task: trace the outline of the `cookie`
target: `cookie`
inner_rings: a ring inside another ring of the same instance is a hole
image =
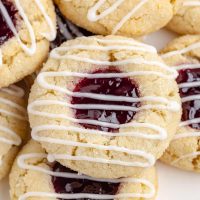
[[[25,102],[23,98],[24,94],[24,91],[19,87],[15,85],[12,85],[8,88],[4,88],[0,89],[0,145],[0,179],[1,179],[7,175],[10,170],[11,167],[17,153],[21,144],[27,137],[28,130],[28,126],[27,115],[25,107],[26,106]]]
[[[58,6],[63,14],[67,18],[77,25],[93,33],[103,35],[116,35],[114,34],[133,37],[139,37],[150,33],[160,29],[160,28],[165,26],[169,22],[180,5],[183,0],[177,0],[173,1],[165,0],[162,1],[158,0],[116,0],[118,1],[110,0],[97,0],[99,1],[90,0],[81,2],[81,6],[79,0],[69,0],[65,1],[61,0],[55,0],[55,2]]]
[[[200,15],[200,1],[198,0],[184,0],[184,1],[181,7],[173,18],[168,25],[168,28],[171,30],[180,34],[200,34],[200,21],[199,23]]]
[[[199,84],[200,76],[200,35],[187,35],[176,39],[169,44],[162,52],[162,56],[166,62],[168,64],[178,71],[179,75],[177,79],[177,83],[179,84],[180,95],[182,99],[182,111],[183,109],[182,119],[174,139],[171,143],[169,148],[166,151],[162,158],[164,162],[180,168],[193,171],[200,172],[200,106],[200,88],[199,90],[200,82]]]
[[[24,78],[26,76],[32,73],[38,69],[42,64],[45,60],[48,54],[49,50],[50,41],[55,39],[56,35],[56,17],[53,4],[51,0],[2,0],[0,3],[0,27],[1,31],[0,36],[0,77],[2,77],[0,80],[0,88],[5,87]]]
[[[154,200],[157,188],[157,178],[155,168],[148,169],[141,174],[135,174],[129,178],[115,179],[98,179],[86,176],[71,170],[58,163],[53,164],[48,162],[46,153],[36,141],[30,141],[22,150],[18,156],[13,166],[9,179],[11,200],[25,199],[39,200],[46,199],[44,200],[65,199],[114,199],[125,199],[134,200],[147,199]]]
[[[50,53],[50,57],[34,83],[30,96],[28,110],[33,139],[39,141],[49,154],[48,159],[51,161],[57,160],[63,165],[79,172],[99,178],[118,178],[130,176],[137,170],[153,166],[157,158],[159,158],[167,147],[175,132],[181,116],[180,107],[180,98],[178,94],[178,88],[174,79],[177,75],[176,70],[171,69],[163,63],[154,47],[140,43],[133,39],[117,36],[93,36],[89,37],[81,37],[67,42],[55,49]]]

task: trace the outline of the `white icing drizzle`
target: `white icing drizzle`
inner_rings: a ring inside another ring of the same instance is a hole
[[[192,44],[187,47],[182,49],[169,52],[162,55],[163,58],[169,58],[175,55],[181,55],[189,52],[196,49],[200,48],[200,42],[195,42],[197,43]],[[196,132],[185,132],[178,134],[174,137],[174,141],[177,140],[184,139],[182,138],[196,137],[200,137],[200,132],[198,131],[194,131]],[[200,68],[200,64],[194,63],[192,64],[184,64],[177,66],[173,66],[173,68],[177,70],[177,71],[185,69],[196,69]],[[181,156],[173,161],[172,164],[177,164],[179,161],[200,155],[200,152],[196,151],[196,152],[189,153]],[[200,81],[196,81],[196,82],[183,83],[179,84],[179,88],[183,88],[200,87]],[[184,127],[190,125],[194,123],[200,123],[200,118],[196,118],[189,120],[181,122],[180,122],[179,126],[182,127]],[[183,97],[182,99],[182,103],[186,102],[200,99],[200,95],[189,95],[191,96]],[[196,1],[188,1],[188,5],[194,5]]]
[[[69,21],[66,21],[67,25],[68,25],[69,29],[75,36],[80,37],[84,36],[74,24]]]
[[[98,0],[96,4],[88,10],[88,12],[87,17],[89,21],[94,22],[99,20],[116,11],[116,10],[120,5],[124,3],[124,0],[117,0],[112,4],[111,4],[109,8],[108,8],[100,14],[97,14],[97,12],[101,6],[105,3],[106,3],[106,0]],[[137,5],[132,8],[118,23],[113,29],[112,32],[112,34],[116,34],[130,18],[143,6],[149,1],[147,0],[140,0]]]
[[[193,153],[186,154],[182,156],[181,156],[177,159],[172,162],[173,165],[177,164],[179,161],[190,158],[200,156],[200,152],[191,152]]]
[[[200,1],[198,0],[194,1],[196,0],[185,0],[183,4],[185,6],[192,6],[190,7],[196,6],[200,6]]]
[[[2,109],[0,109],[0,113],[5,114],[7,115],[21,120],[25,120],[25,121],[27,120],[26,115],[26,109],[23,108],[23,107],[12,101],[2,97],[0,97],[0,103],[3,104],[7,105],[13,108],[14,108],[20,112],[22,114],[18,114]]]
[[[37,171],[51,176],[67,178],[80,179],[85,179],[93,181],[103,182],[118,183],[125,183],[142,184],[149,188],[149,192],[147,193],[125,193],[113,195],[109,195],[95,194],[89,193],[83,194],[85,193],[65,194],[59,194],[48,192],[28,192],[20,196],[19,200],[25,200],[29,198],[30,197],[48,197],[52,198],[73,199],[85,198],[100,199],[108,199],[129,198],[137,198],[135,197],[148,199],[154,197],[155,193],[156,193],[154,185],[149,180],[142,178],[132,178],[110,179],[98,179],[90,177],[80,174],[69,173],[63,172],[54,172],[50,170],[41,167],[28,164],[25,161],[29,159],[38,158],[47,158],[47,154],[32,153],[31,154],[27,154],[21,155],[19,156],[17,161],[18,165],[21,169]]]
[[[199,42],[192,44],[186,47],[187,48],[182,48],[182,49],[169,52],[162,55],[160,56],[163,58],[167,58],[171,57],[175,55],[181,55],[189,52],[196,49],[200,48],[200,42]]]
[[[16,145],[17,146],[21,144],[21,138],[16,134],[18,133],[16,133],[12,130],[8,128],[1,125],[0,126],[0,131],[3,132],[4,132],[9,135],[13,137],[15,139],[11,140],[10,140],[4,137],[0,137],[0,142],[12,145]]]
[[[20,16],[21,16],[26,26],[30,36],[31,42],[31,43],[30,47],[23,43],[14,25],[10,16],[2,2],[0,0],[0,11],[2,14],[8,26],[13,33],[22,49],[30,56],[35,54],[36,50],[36,40],[34,31],[32,26],[21,4],[20,5],[20,0],[14,0],[15,4]],[[48,33],[41,33],[44,37],[50,41],[54,40],[56,36],[56,29],[54,26],[52,21],[46,12],[40,0],[35,0],[35,2],[40,11],[44,17],[50,29],[50,32]],[[2,58],[0,62],[1,63],[3,64],[2,60]]]
[[[25,91],[21,88],[15,85],[10,85],[9,87],[5,88],[1,88],[0,91],[3,92],[8,93],[6,94],[12,95],[16,97],[22,98],[25,94]]]
[[[18,119],[18,120],[27,121],[27,113],[25,108],[20,105],[10,100],[5,97],[0,97],[0,104],[5,105],[12,108],[16,109],[19,113],[15,113],[11,111],[9,111],[3,108],[0,109],[0,114],[3,115],[12,117]],[[15,132],[9,128],[2,125],[0,125],[0,132],[6,133],[8,135],[12,137],[12,139],[8,139],[7,137],[0,136],[0,143],[19,146],[21,143],[21,139],[16,132]],[[14,96],[18,98],[22,98],[24,95],[24,90],[19,87],[15,85],[12,85],[7,88],[2,88],[1,87],[0,92],[5,93],[6,93],[11,96]],[[0,167],[3,163],[2,162],[2,158],[0,158]]]

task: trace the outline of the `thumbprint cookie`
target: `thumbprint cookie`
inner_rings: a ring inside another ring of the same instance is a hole
[[[120,35],[134,37],[139,37],[158,30],[166,25],[170,21],[177,10],[180,6],[182,0],[174,0],[176,1],[165,0],[159,1],[161,0],[89,0],[85,1],[75,0],[55,0],[56,5],[57,4],[64,16],[70,20],[77,25],[86,29],[96,34],[105,35]]]
[[[172,68],[176,69],[179,74],[176,80],[179,86],[179,90],[182,101],[182,116],[180,124],[176,134],[168,149],[166,151],[162,158],[163,161],[174,166],[184,169],[193,171],[200,172],[200,35],[187,35],[176,39],[169,44],[162,52],[162,57]]]
[[[124,199],[135,200],[143,199],[144,200],[154,200],[155,198],[157,187],[157,178],[155,168],[146,169],[143,173],[136,173],[130,177],[118,179],[102,179],[94,178],[81,174],[63,166],[59,162],[51,163],[48,162],[46,153],[36,141],[30,141],[22,150],[17,157],[12,169],[10,176],[10,192],[11,200],[26,200],[30,199],[35,200],[54,200],[58,199],[63,200],[67,199],[96,200],[101,199],[120,200]]]
[[[27,137],[29,131],[28,130],[28,122],[26,108],[25,110],[26,106],[24,95],[25,94],[24,90],[16,85],[12,85],[7,88],[1,88],[0,91],[0,179],[1,179],[7,175],[12,165],[20,146]]]
[[[89,37],[80,37],[74,40],[67,41],[60,46],[51,51],[49,58],[42,70],[38,75],[30,94],[28,110],[30,122],[32,129],[32,138],[41,143],[48,153],[48,158],[50,162],[57,161],[63,165],[81,173],[99,178],[119,178],[129,176],[136,170],[153,166],[157,158],[159,158],[167,147],[170,141],[173,137],[178,126],[181,116],[180,108],[181,108],[180,98],[178,94],[178,87],[175,80],[178,74],[176,70],[170,68],[160,59],[155,48],[132,39],[119,36],[93,36]]]
[[[1,0],[0,3],[0,71],[0,88],[9,86],[9,85],[18,81],[37,70],[42,64],[45,60],[48,55],[49,51],[50,41],[55,39],[56,35],[56,17],[52,0]]]

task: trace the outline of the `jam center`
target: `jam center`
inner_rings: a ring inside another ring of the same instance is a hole
[[[8,26],[2,12],[0,10],[0,45],[4,44],[7,41],[14,36],[13,33]],[[16,26],[17,20],[17,10],[14,5],[10,0],[1,0],[2,3],[6,9],[14,25]]]
[[[200,99],[198,99],[196,100],[189,101],[182,103],[182,106],[183,112],[182,117],[182,121],[192,120],[192,119],[200,117]],[[200,81],[200,70],[199,68],[197,69],[187,69],[181,70],[179,71],[179,75],[177,79],[177,82],[178,84],[183,83],[191,83],[195,82]],[[197,87],[188,87],[180,88],[180,95],[182,98],[194,95],[200,95],[200,88],[199,86]],[[195,129],[200,129],[200,123],[194,123],[189,126]]]
[[[139,90],[137,86],[133,81],[128,78],[122,78],[95,78],[91,79],[85,78],[80,81],[76,86],[73,92],[90,93],[96,94],[111,95],[127,97],[131,97],[138,98],[139,96]],[[74,109],[76,119],[87,119],[116,124],[124,124],[130,122],[133,118],[136,113],[137,112],[131,111],[112,110],[88,109],[89,110]],[[80,104],[113,105],[124,106],[139,107],[141,103],[137,102],[132,103],[132,102],[119,101],[105,100],[98,100],[90,98],[82,98],[72,97],[71,104]],[[118,131],[118,129],[107,127],[103,127],[98,125],[82,124],[81,125],[86,128],[101,130],[101,131],[116,132]],[[120,71],[114,68],[109,68],[105,70],[100,70],[93,73],[93,74],[104,73],[121,73]]]
[[[57,177],[52,177],[52,182],[54,186],[55,192],[61,194],[73,194],[82,193],[95,194],[114,195],[117,193],[119,187],[119,183],[115,183],[101,182],[84,179],[76,179]],[[53,168],[53,171],[56,172],[73,173],[77,173],[65,167],[64,167],[58,163],[56,163]],[[86,198],[88,199],[83,198],[79,199],[82,200],[93,200],[89,198]]]

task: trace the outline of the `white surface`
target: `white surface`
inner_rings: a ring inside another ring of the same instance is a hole
[[[158,170],[159,184],[159,189],[158,193],[157,200],[200,200],[200,174],[196,174],[191,172],[187,172],[168,166],[165,165],[161,163],[158,163],[157,166]],[[156,46],[158,50],[159,50],[165,46],[169,41],[175,37],[175,35],[171,33],[164,30],[162,30],[158,32],[150,35],[150,36],[145,37],[145,41],[150,44]],[[5,180],[0,183],[0,200],[9,200],[8,193],[8,186],[7,180]]]

